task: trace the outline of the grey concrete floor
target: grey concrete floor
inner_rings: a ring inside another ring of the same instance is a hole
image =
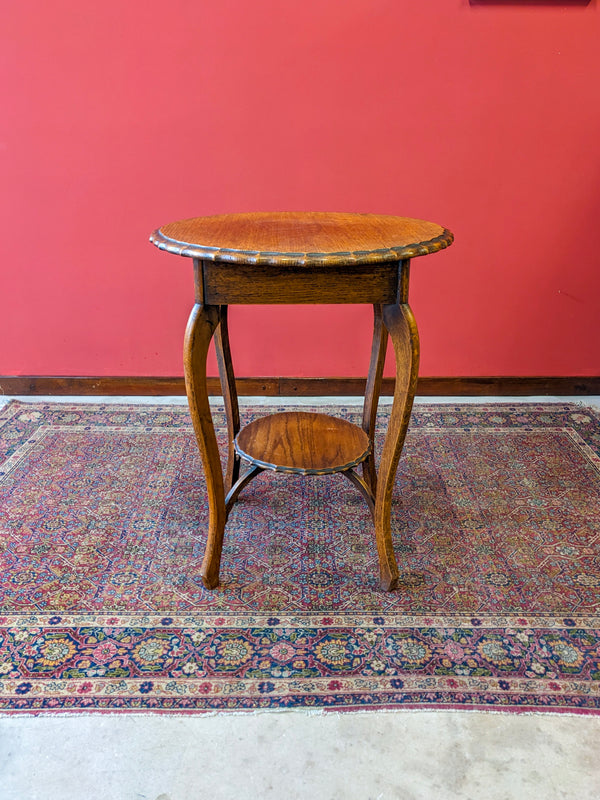
[[[57,718],[0,718],[0,796],[6,800],[176,800],[258,798],[310,798],[314,800],[508,800],[576,798],[594,800],[600,796],[600,718],[541,714],[526,716],[478,713],[423,712],[359,713],[311,715],[296,711],[208,717],[126,716],[97,716]]]
[[[455,800],[600,799],[600,717],[553,714],[516,715],[479,712],[414,712],[410,711],[314,714],[301,710],[213,716],[81,715],[58,717],[0,717],[0,800],[180,800],[246,798],[310,798],[314,800]],[[473,398],[471,402],[544,402],[569,400],[600,409],[599,397],[545,398]],[[185,398],[27,398],[19,399],[76,402],[185,402]],[[304,398],[305,404],[356,402],[356,398]],[[243,398],[244,402],[281,405],[282,398]],[[419,398],[419,402],[466,402],[468,398]]]

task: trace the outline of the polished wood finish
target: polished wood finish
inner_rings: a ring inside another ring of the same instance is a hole
[[[301,266],[372,264],[398,261],[432,253],[449,246],[453,240],[452,233],[439,225],[426,221],[385,215],[321,212],[259,212],[255,213],[221,215],[183,220],[164,225],[149,238],[157,247],[179,255],[210,261],[248,265],[255,264]]]
[[[265,302],[281,304],[318,304],[395,302],[397,289],[397,267],[396,263],[339,265],[315,265],[300,272],[296,266],[244,265],[203,261],[204,277],[203,282],[205,301],[211,304],[229,303],[234,304],[260,304]],[[344,282],[343,291],[337,278],[342,278]]]
[[[164,249],[193,258],[196,303],[187,329],[185,349],[185,372],[190,411],[206,472],[210,522],[202,575],[205,586],[212,589],[218,582],[224,528],[227,516],[243,488],[264,469],[306,475],[343,474],[363,495],[373,516],[380,569],[379,586],[388,591],[397,587],[398,571],[392,544],[390,517],[394,478],[408,426],[417,381],[419,346],[417,329],[408,301],[410,258],[436,251],[452,243],[452,235],[440,226],[416,220],[370,215],[285,213],[202,218],[173,223],[152,234],[152,242]],[[239,411],[227,329],[227,307],[229,303],[373,303],[374,312],[373,342],[363,410],[362,427],[322,414],[304,411],[277,413],[254,421],[240,430]],[[216,348],[228,427],[228,464],[224,480],[208,401],[206,355],[212,334],[216,334]],[[394,399],[378,473],[374,448],[375,425],[388,337],[392,340],[396,362]],[[251,465],[242,473],[239,458]],[[363,463],[363,478],[354,470]]]
[[[358,489],[367,503],[373,522],[375,522],[375,498],[373,492],[364,479],[357,474],[354,469],[349,469],[340,473],[343,475]]]
[[[392,543],[390,516],[394,478],[407,430],[417,381],[419,346],[417,329],[408,301],[410,259],[449,246],[453,234],[435,224],[412,219],[371,215],[311,213],[262,214],[200,218],[173,223],[155,232],[150,239],[161,249],[193,258],[196,302],[187,327],[184,350],[184,369],[191,416],[205,469],[210,516],[206,549],[201,572],[205,587],[213,588],[219,583],[219,569],[226,518],[243,488],[264,469],[306,475],[343,474],[363,495],[373,515],[381,585],[387,592],[397,587],[399,574]],[[372,352],[361,427],[327,415],[304,411],[277,413],[254,421],[239,431],[239,411],[227,329],[227,306],[231,303],[280,303],[285,302],[318,303],[373,303],[375,320]],[[227,471],[224,480],[208,399],[206,356],[215,333],[220,379],[225,402],[229,444]],[[373,453],[375,423],[388,335],[392,342],[396,361],[394,398],[378,474]],[[366,461],[362,479],[353,468]],[[238,457],[251,465],[242,474]]]
[[[92,396],[172,396],[185,395],[185,382],[183,377],[138,376],[0,376],[0,395],[59,396],[71,395]],[[453,377],[418,377],[417,396],[570,396],[600,395],[600,376],[557,376],[535,377],[494,376],[457,376]],[[237,377],[236,384],[238,396],[315,396],[364,396],[366,381],[365,377]],[[207,377],[207,389],[210,396],[221,395],[221,386],[218,377]],[[381,396],[393,396],[395,378],[383,377],[381,383]]]
[[[253,421],[243,428],[237,436],[235,444],[236,450],[242,459],[256,466],[274,471],[307,475],[322,475],[346,471],[364,461],[370,450],[369,438],[362,429],[346,420],[319,413],[299,411],[273,414]]]
[[[264,471],[262,467],[253,465],[240,475],[227,494],[225,499],[226,513],[228,515],[241,492],[250,481],[259,474]]]
[[[370,454],[363,464],[363,478],[371,493],[375,496],[377,479],[375,456],[374,439],[376,420],[388,339],[388,333],[383,323],[382,305],[377,303],[374,307],[374,325],[369,372],[365,389],[362,426],[369,438],[370,446]]]
[[[209,525],[205,553],[201,570],[201,576],[204,586],[209,589],[215,588],[219,582],[219,571],[226,514],[224,485],[219,452],[208,397],[206,382],[206,359],[210,343],[214,333],[221,321],[221,309],[216,306],[202,306],[196,303],[192,310],[186,330],[184,342],[184,369],[188,401],[197,441],[205,471],[209,508]]]
[[[394,348],[396,367],[396,379],[393,403],[379,468],[375,504],[375,530],[380,567],[380,586],[387,591],[395,590],[398,580],[398,570],[393,550],[390,515],[393,486],[398,463],[407,431],[416,388],[419,360],[419,339],[415,319],[407,302],[394,305],[384,305],[383,310],[383,322],[388,332]]]
[[[240,429],[240,418],[236,386],[229,342],[227,315],[227,306],[221,306],[220,311],[220,323],[215,332],[215,348],[226,415],[228,435],[228,459],[224,483],[225,493],[229,492],[234,484],[238,481],[240,464],[238,455],[235,451],[234,440]]]

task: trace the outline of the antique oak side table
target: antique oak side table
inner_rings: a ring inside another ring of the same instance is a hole
[[[393,548],[390,524],[391,501],[395,475],[408,426],[418,375],[419,341],[415,320],[408,303],[410,259],[443,249],[454,241],[450,231],[430,222],[390,216],[333,213],[284,213],[225,214],[173,222],[154,232],[150,240],[160,249],[193,259],[195,278],[195,302],[186,330],[184,346],[185,381],[191,416],[206,475],[209,509],[209,528],[201,575],[206,589],[217,587],[226,519],[241,490],[263,469],[302,475],[344,474],[366,499],[374,520],[382,590],[397,588],[398,570]],[[374,332],[361,427],[325,414],[294,412],[270,414],[241,428],[228,334],[227,309],[229,304],[300,304],[367,303],[374,307]],[[214,334],[228,429],[228,464],[223,476],[207,392],[206,357]],[[396,377],[393,403],[378,471],[375,463],[374,432],[388,333],[395,351]],[[362,476],[355,471],[360,464]]]

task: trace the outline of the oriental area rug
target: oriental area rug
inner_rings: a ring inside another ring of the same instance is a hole
[[[399,590],[385,594],[377,588],[377,559],[370,516],[362,497],[342,476],[305,478],[264,473],[245,489],[227,524],[219,589],[206,592],[199,575],[208,517],[204,478],[187,408],[173,406],[11,403],[0,411],[0,713],[155,711],[173,713],[294,708],[351,710],[434,708],[596,713],[600,711],[600,416],[579,405],[417,405],[398,470],[392,513],[394,544],[401,574]],[[361,410],[353,406],[322,409],[358,422]],[[225,445],[225,413],[216,407],[214,420],[221,443]],[[266,410],[242,406],[242,422],[251,421]],[[380,445],[388,411],[380,410]]]

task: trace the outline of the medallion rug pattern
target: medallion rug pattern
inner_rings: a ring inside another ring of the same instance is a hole
[[[392,515],[395,549],[401,574],[399,590],[383,594],[377,587],[377,559],[370,516],[362,497],[341,476],[308,478],[263,473],[243,493],[227,524],[219,589],[205,591],[199,575],[208,517],[204,479],[187,409],[181,407],[12,403],[0,410],[0,712],[21,712],[145,710],[187,712],[306,707],[341,709],[419,707],[596,712],[600,711],[600,416],[579,405],[416,406],[397,476]],[[225,419],[222,409],[215,408],[216,431],[225,452]],[[339,407],[327,410],[359,423],[359,409]],[[250,422],[265,410],[242,407],[243,422]],[[388,412],[380,411],[379,448]]]

